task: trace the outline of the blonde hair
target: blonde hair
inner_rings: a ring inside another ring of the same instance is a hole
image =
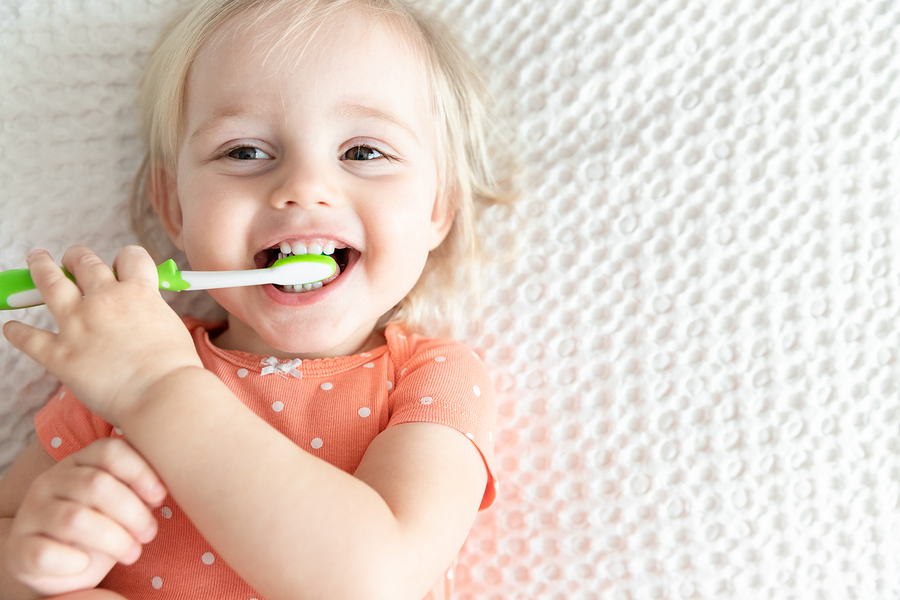
[[[421,277],[409,294],[384,318],[382,324],[399,323],[412,330],[434,334],[451,332],[462,308],[458,300],[468,290],[470,298],[477,298],[484,253],[476,230],[480,215],[490,206],[510,204],[518,197],[513,182],[516,168],[510,153],[498,151],[504,140],[491,114],[491,104],[487,86],[478,68],[443,24],[428,17],[403,0],[201,0],[172,21],[149,56],[139,86],[142,131],[147,144],[147,153],[135,178],[130,201],[132,227],[141,242],[160,260],[177,252],[160,227],[148,195],[148,183],[163,170],[174,172],[184,116],[183,105],[186,82],[191,65],[200,48],[229,20],[253,10],[259,19],[288,8],[289,19],[284,22],[282,41],[306,35],[310,41],[327,21],[345,9],[362,9],[408,36],[411,47],[420,53],[429,76],[432,113],[435,119],[439,160],[439,198],[455,217],[445,241],[430,253]]]

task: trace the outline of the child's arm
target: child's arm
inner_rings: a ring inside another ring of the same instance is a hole
[[[156,525],[145,502],[161,501],[165,494],[164,488],[151,493],[150,488],[160,484],[152,468],[123,440],[100,440],[58,463],[35,440],[19,457],[0,482],[0,597],[11,600],[39,598],[43,594],[56,594],[95,587],[118,560],[128,565],[139,557],[140,545],[154,538]]]
[[[458,552],[473,522],[485,488],[486,473],[482,459],[472,443],[457,431],[440,425],[412,423],[389,428],[372,442],[354,477],[300,449],[246,408],[212,373],[181,373],[153,388],[153,401],[124,417],[121,424],[127,436],[158,470],[178,503],[224,560],[263,595],[271,599],[361,599],[420,600]]]
[[[203,535],[241,576],[270,600],[303,598],[419,600],[452,560],[467,535],[484,491],[487,476],[481,456],[471,442],[454,430],[440,425],[412,423],[390,428],[373,441],[354,477],[309,454],[254,415],[211,373],[203,369],[184,326],[162,300],[155,286],[156,268],[146,254],[129,248],[117,257],[119,283],[95,255],[83,248],[72,248],[62,262],[77,277],[80,292],[43,252],[28,257],[32,275],[59,327],[59,335],[8,322],[3,331],[13,344],[52,371],[93,411],[123,430],[126,438],[147,459]]]
[[[12,557],[8,547],[8,542],[14,518],[31,483],[36,477],[56,464],[36,440],[21,454],[0,480],[0,597],[15,600],[29,600],[41,597],[33,589],[24,585],[13,576],[8,567],[9,562]]]

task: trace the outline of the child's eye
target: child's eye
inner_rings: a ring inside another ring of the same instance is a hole
[[[252,147],[237,147],[228,151],[226,155],[231,158],[238,160],[258,160],[272,158],[267,154],[258,148]]]
[[[373,160],[384,156],[382,153],[368,146],[358,145],[347,150],[341,157],[342,160],[359,161],[364,161]]]

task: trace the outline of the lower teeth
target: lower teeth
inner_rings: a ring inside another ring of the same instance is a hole
[[[283,291],[291,293],[299,293],[317,290],[323,287],[323,283],[321,281],[310,284],[294,285],[289,285],[281,286]]]

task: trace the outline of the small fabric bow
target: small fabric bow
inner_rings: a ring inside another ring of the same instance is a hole
[[[303,375],[298,369],[303,360],[299,359],[294,359],[283,362],[274,357],[269,357],[262,360],[262,364],[266,365],[261,372],[262,376],[275,373],[279,374],[284,377],[290,375],[296,378],[301,379]]]

